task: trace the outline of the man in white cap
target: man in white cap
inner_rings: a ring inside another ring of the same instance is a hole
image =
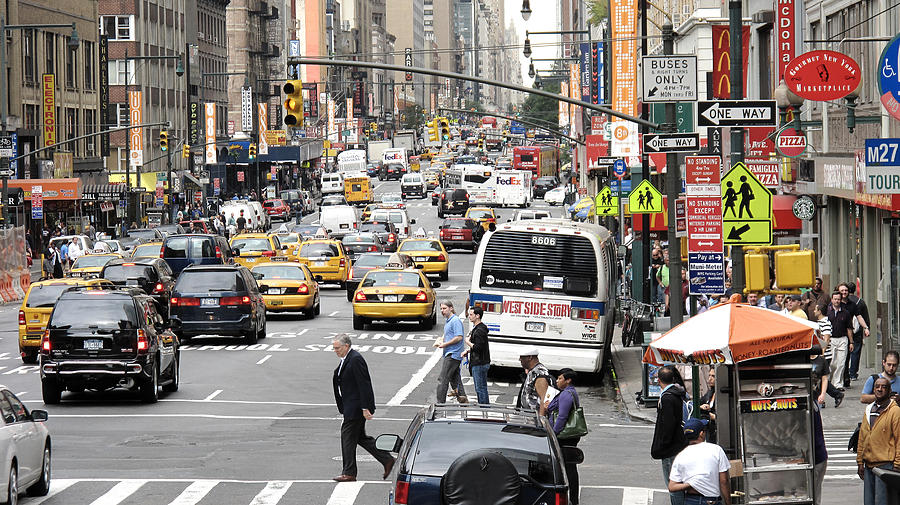
[[[519,394],[517,403],[517,407],[526,408],[543,413],[543,400],[549,387],[553,382],[552,378],[549,371],[544,365],[539,362],[538,356],[539,352],[536,347],[529,347],[522,350],[519,357],[520,363],[527,374]]]

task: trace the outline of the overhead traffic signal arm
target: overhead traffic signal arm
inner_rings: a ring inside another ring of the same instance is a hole
[[[304,126],[302,87],[302,81],[298,79],[296,80],[287,80],[282,88],[287,96],[284,103],[285,112],[284,123],[289,126],[300,127]]]

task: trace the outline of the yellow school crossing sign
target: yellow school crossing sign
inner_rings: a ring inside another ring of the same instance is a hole
[[[743,163],[738,162],[732,168],[722,179],[721,184],[722,198],[724,243],[731,245],[764,245],[772,243],[772,194],[747,168]]]
[[[654,187],[647,179],[643,179],[629,194],[629,207],[632,213],[638,214],[649,213],[658,213],[663,212],[663,200],[661,192]]]
[[[613,216],[618,215],[618,197],[613,196],[612,192],[609,186],[604,186],[595,197],[595,214],[598,216]]]

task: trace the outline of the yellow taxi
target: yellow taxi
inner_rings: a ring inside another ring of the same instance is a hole
[[[78,278],[64,278],[62,279],[52,279],[31,283],[26,293],[18,314],[18,325],[19,349],[21,357],[24,363],[29,364],[37,363],[41,339],[54,306],[60,295],[67,289],[78,286],[113,286],[112,282],[99,278],[84,279]]]
[[[130,258],[135,259],[150,257],[160,257],[162,246],[162,242],[149,242],[135,246],[130,253]]]
[[[301,311],[306,319],[311,319],[320,313],[320,302],[318,286],[313,274],[306,265],[295,262],[267,262],[255,265],[251,270],[252,275],[256,278],[266,306],[266,311]]]
[[[289,232],[277,232],[276,235],[282,247],[285,252],[285,256],[291,257],[294,256],[296,251],[299,247],[302,240],[299,233]],[[286,245],[287,249],[284,249]]]
[[[353,296],[353,329],[358,330],[365,330],[365,325],[375,320],[381,320],[390,322],[403,321],[417,321],[424,330],[431,330],[436,323],[437,309],[434,288],[441,287],[439,282],[431,283],[420,269],[403,267],[403,265],[390,263],[383,268],[370,271],[364,276]]]
[[[447,280],[448,276],[449,262],[449,255],[443,245],[439,240],[430,238],[409,238],[402,241],[397,251],[411,257],[422,270],[426,274],[438,274],[441,280]]]
[[[234,262],[247,268],[251,268],[258,263],[269,261],[274,258],[282,255],[283,248],[278,237],[274,235],[270,235],[263,233],[246,233],[238,235],[231,239],[229,244],[234,254]]]
[[[439,171],[441,175],[445,175],[447,167],[447,163],[443,161],[432,161],[430,165],[430,168],[436,171]]]
[[[372,212],[376,209],[380,208],[380,204],[376,203],[371,203],[366,205],[362,212],[361,217],[361,221],[368,221],[371,217]]]
[[[351,261],[340,241],[327,239],[313,239],[303,242],[297,252],[297,257],[301,263],[306,265],[315,276],[316,280],[320,282],[336,282],[344,289],[351,269]]]
[[[492,208],[484,207],[471,207],[466,212],[465,217],[473,219],[480,224],[485,231],[490,231],[491,224],[492,225],[496,226],[497,220],[495,212]]]
[[[427,190],[432,190],[440,185],[440,173],[436,171],[429,170],[424,173],[424,177],[426,184]]]
[[[72,263],[68,276],[71,277],[83,277],[85,278],[99,275],[106,263],[114,259],[119,259],[123,256],[113,253],[108,254],[94,254],[84,255],[78,258]]]

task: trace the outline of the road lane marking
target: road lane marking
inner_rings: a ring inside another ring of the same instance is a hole
[[[216,397],[221,393],[224,391],[222,390],[215,390],[214,392],[207,396],[204,400],[204,401],[208,401],[212,400]]]
[[[267,355],[255,363],[258,365],[259,365],[264,363],[272,357],[271,353],[270,355]]]
[[[348,482],[338,483],[335,487],[326,504],[327,505],[353,505],[364,483],[359,481],[355,482]]]
[[[29,501],[29,505],[38,505],[50,499],[79,481],[76,479],[62,479],[52,478],[51,483],[50,490],[48,494],[42,497]]]
[[[267,483],[264,489],[257,494],[250,503],[250,505],[276,505],[288,490],[292,483],[289,481],[272,481]]]
[[[649,505],[653,500],[653,493],[651,490],[644,488],[623,487],[622,505]]]
[[[330,313],[328,317],[333,317],[339,314],[341,312],[339,311],[332,311],[334,312]]]
[[[140,418],[195,418],[225,420],[277,421],[340,421],[344,419],[342,416],[321,417],[313,416],[245,416],[187,413],[174,413],[172,414],[53,414],[53,418],[92,419]],[[410,422],[410,418],[388,418],[375,416],[372,421]]]
[[[91,505],[117,505],[129,497],[141,487],[145,484],[146,480],[131,480],[119,482],[103,495],[92,502]]]
[[[408,383],[403,386],[397,392],[387,403],[388,406],[398,406],[422,383],[428,374],[441,358],[441,353],[436,352],[432,352],[432,354],[419,370],[414,373]]]
[[[172,505],[194,505],[201,501],[219,482],[214,480],[193,481],[177,498],[169,504]]]

